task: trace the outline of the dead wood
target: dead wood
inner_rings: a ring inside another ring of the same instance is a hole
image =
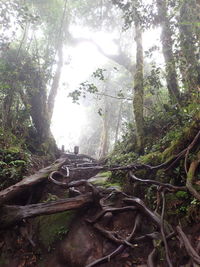
[[[51,172],[59,169],[66,161],[66,159],[58,159],[51,165],[38,171],[38,172],[30,176],[25,178],[19,182],[1,191],[0,192],[0,205],[1,205],[9,201],[20,194],[21,194],[26,190],[34,185],[35,185],[45,180]]]
[[[46,215],[58,213],[63,211],[74,210],[82,208],[88,205],[94,201],[93,197],[91,193],[88,193],[83,195],[72,198],[57,200],[59,201],[54,201],[47,203],[42,203],[23,206],[11,206],[7,205],[3,206],[0,210],[1,215],[0,220],[0,229],[8,228],[9,227],[16,224],[24,219],[31,218],[42,215]]]

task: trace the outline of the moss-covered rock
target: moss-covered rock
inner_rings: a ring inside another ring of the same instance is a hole
[[[46,216],[41,216],[37,218],[36,219],[36,223],[38,223],[38,235],[40,242],[44,248],[48,251],[52,249],[54,243],[58,240],[62,240],[63,237],[67,234],[69,227],[70,224],[74,216],[74,212],[68,211],[67,212],[57,213],[59,214],[54,214]]]

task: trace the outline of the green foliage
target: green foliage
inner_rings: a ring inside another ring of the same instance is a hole
[[[107,70],[105,69],[98,68],[95,72],[93,72],[92,76],[95,78],[97,78],[102,81],[106,80],[105,79],[105,78],[103,73]]]
[[[145,87],[149,88],[149,92],[153,95],[160,93],[160,90],[163,86],[161,80],[161,75],[162,69],[154,64],[153,64],[151,68],[151,71],[149,75],[145,78],[144,83],[144,87]]]
[[[90,83],[87,81],[82,83],[81,82],[79,89],[77,89],[72,92],[68,94],[68,97],[71,97],[73,101],[73,103],[79,103],[79,101],[81,97],[86,98],[87,93],[94,94],[98,92],[98,88],[92,83]]]
[[[27,173],[28,169],[28,165],[29,165],[31,161],[31,157],[29,153],[26,149],[26,148],[22,146],[20,140],[16,138],[17,137],[12,134],[10,134],[5,132],[5,133],[0,139],[0,143],[2,148],[0,150],[0,189],[3,189],[21,180]]]
[[[148,164],[158,165],[159,164],[162,162],[162,155],[161,153],[157,151],[158,152],[153,152],[145,154],[147,155],[140,156],[139,160],[141,163]]]
[[[187,199],[189,196],[187,192],[183,191],[177,191],[176,193],[176,197],[182,199]]]
[[[133,162],[137,159],[138,155],[137,154],[133,152],[130,152],[125,154],[121,153],[117,154],[113,153],[110,155],[109,160],[109,165],[126,165],[133,164]]]
[[[32,23],[34,24],[38,19],[38,17],[33,14],[25,3],[19,0],[1,0],[0,9],[0,15],[1,13],[0,22],[1,27],[0,30],[0,50],[4,50],[8,49],[11,41],[15,40],[18,34],[19,28],[19,27],[23,29],[24,29],[27,22]]]
[[[109,171],[105,172],[102,172],[100,173],[101,177],[109,177],[111,174],[111,172]]]
[[[47,198],[44,202],[47,203],[49,202],[58,200],[58,197],[57,196],[50,193],[48,193]]]

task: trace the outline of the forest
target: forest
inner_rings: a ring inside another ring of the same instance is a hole
[[[190,267],[200,267],[200,0],[17,0],[0,0],[0,222],[0,266],[7,267]]]

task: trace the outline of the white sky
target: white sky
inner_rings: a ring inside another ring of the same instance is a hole
[[[98,52],[95,46],[88,42],[84,42],[73,48],[66,48],[64,51],[64,56],[66,63],[63,68],[59,91],[56,100],[51,129],[59,147],[64,145],[66,150],[73,151],[73,147],[78,144],[78,141],[87,119],[84,107],[80,105],[73,104],[71,98],[66,97],[70,91],[77,89],[80,83],[85,81],[96,69],[103,66],[108,60],[108,59]],[[75,28],[73,34],[77,37],[93,38],[107,53],[117,53],[117,48],[112,40],[116,37],[114,34],[101,32],[93,34],[81,28]],[[144,51],[155,45],[159,45],[160,29],[144,33],[143,39],[144,47]],[[163,60],[162,56],[154,55],[156,61],[162,64]],[[70,63],[67,61],[70,57]]]

